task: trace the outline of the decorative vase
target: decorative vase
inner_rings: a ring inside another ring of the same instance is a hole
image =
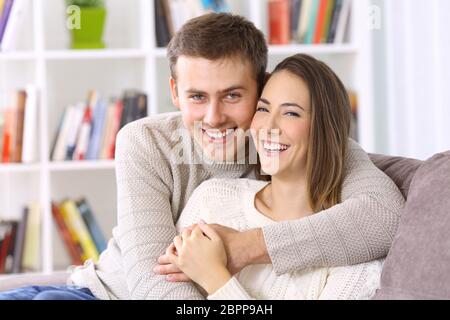
[[[105,48],[105,45],[103,41],[103,36],[104,28],[106,17],[106,8],[102,7],[99,8],[95,7],[82,7],[80,11],[80,29],[75,29],[77,28],[72,29],[72,49],[98,49]]]

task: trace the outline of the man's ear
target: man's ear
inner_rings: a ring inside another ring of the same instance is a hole
[[[178,92],[178,90],[175,79],[172,76],[169,81],[171,93],[172,103],[173,101],[174,106],[180,109],[180,102]]]

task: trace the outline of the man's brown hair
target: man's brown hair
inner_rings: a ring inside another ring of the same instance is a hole
[[[227,13],[209,13],[193,19],[189,20],[172,39],[168,46],[167,56],[170,64],[171,75],[176,81],[176,64],[180,56],[199,57],[213,61],[225,58],[241,58],[245,61],[249,62],[253,69],[254,77],[258,84],[258,92],[260,95],[264,83],[268,57],[268,48],[263,33],[255,27],[253,23],[241,16]]]
[[[351,119],[351,111],[349,97],[344,85],[335,73],[324,63],[310,56],[303,54],[297,54],[282,61],[275,69],[273,73],[281,71],[287,71],[299,77],[305,81],[309,89],[311,105],[311,123],[309,143],[307,154],[307,176],[310,207],[316,212],[332,207],[342,201],[340,196],[345,173],[346,159]]]

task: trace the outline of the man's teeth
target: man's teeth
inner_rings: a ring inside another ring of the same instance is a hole
[[[206,130],[205,131],[208,136],[214,139],[221,139],[227,136],[232,134],[236,130],[232,129],[230,129],[223,132],[213,131],[213,132]]]
[[[288,149],[288,147],[289,146],[280,144],[272,143],[264,143],[263,145],[264,149],[271,151],[284,151]]]

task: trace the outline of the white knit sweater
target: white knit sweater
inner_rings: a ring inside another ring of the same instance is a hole
[[[106,250],[101,254],[98,264],[88,260],[83,266],[75,267],[67,283],[89,288],[99,299],[205,299],[192,283],[168,283],[164,276],[156,275],[153,271],[159,257],[171,243],[176,234],[175,224],[195,189],[204,181],[215,178],[237,179],[254,177],[253,165],[233,164],[207,164],[199,161],[194,164],[180,164],[174,157],[182,148],[192,146],[192,139],[184,128],[180,112],[149,117],[129,124],[118,133],[116,147],[116,165],[118,220]],[[346,175],[342,189],[342,203],[307,218],[266,225],[263,229],[264,239],[275,271],[278,275],[314,267],[332,267],[362,263],[386,256],[397,229],[404,200],[400,192],[393,182],[371,162],[364,150],[350,139],[346,160]],[[198,158],[203,152],[194,144],[193,157]]]
[[[224,286],[208,298],[214,300],[241,299],[298,300],[310,300],[325,299],[329,300],[348,299],[369,299],[374,295],[379,283],[382,266],[382,260],[375,260],[370,262],[351,266],[328,268],[311,268],[278,276],[271,264],[248,266],[236,275]],[[258,211],[254,206],[256,193],[263,189],[269,183],[248,179],[213,179],[203,183],[195,190],[182,213],[176,226],[178,231],[182,228],[197,223],[202,219],[209,223],[216,223],[242,231],[252,228],[264,227],[275,222]]]

